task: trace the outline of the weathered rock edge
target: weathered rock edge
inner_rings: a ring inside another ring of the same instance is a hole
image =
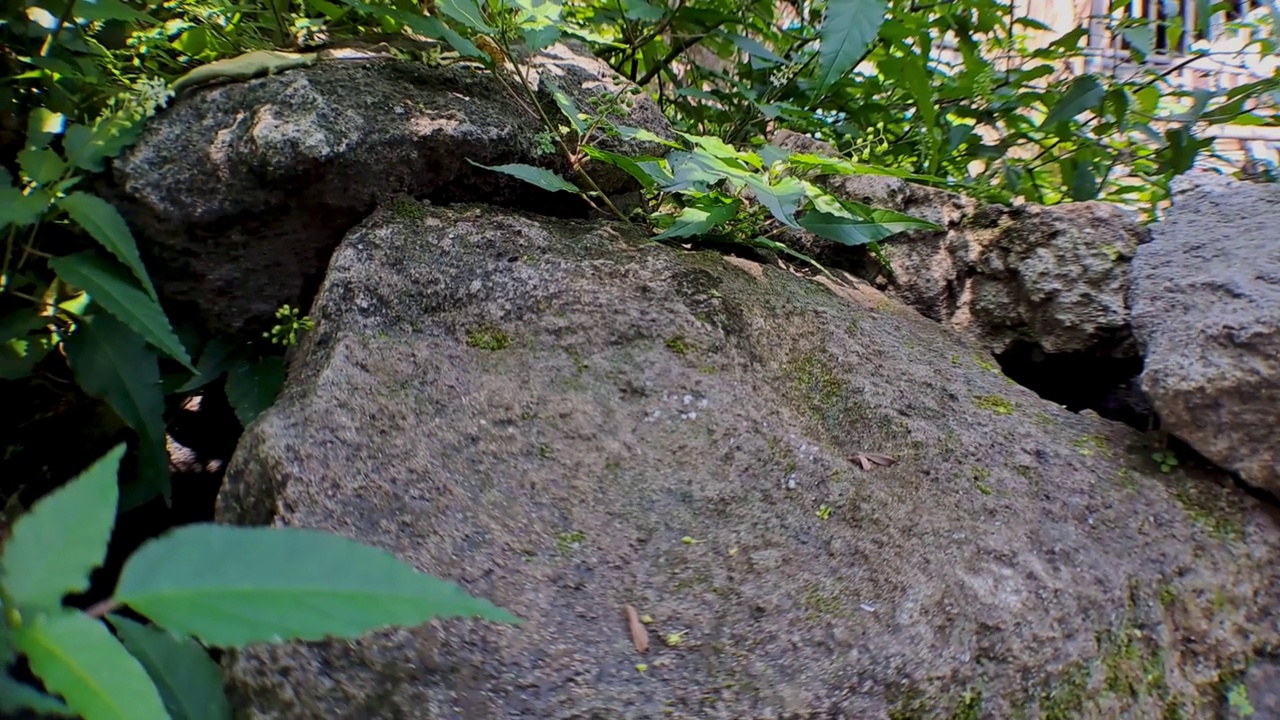
[[[540,219],[484,208],[377,214],[345,238],[313,310],[319,326],[304,342],[281,400],[245,432],[219,502],[220,521],[317,527],[370,542],[494,601],[528,620],[518,628],[459,620],[379,633],[356,641],[257,647],[227,660],[229,689],[244,718],[708,718],[1065,717],[1154,717],[1178,707],[1199,718],[1221,705],[1219,681],[1280,641],[1277,522],[1257,502],[1202,478],[1156,473],[1130,428],[1065,412],[1002,377],[978,349],[872,290],[831,289],[768,267],[644,243],[624,228]],[[653,617],[654,651],[637,656],[621,616],[626,602]],[[863,472],[846,458],[861,451],[898,457],[897,465]],[[659,639],[686,631],[675,648]]]
[[[143,137],[113,164],[111,182],[98,189],[127,217],[166,308],[215,335],[241,337],[268,329],[280,304],[307,305],[340,238],[380,203],[397,196],[424,197],[440,202],[475,201],[537,209],[544,214],[582,214],[584,203],[571,193],[549,193],[510,176],[472,165],[526,164],[548,168],[572,178],[562,153],[540,150],[538,118],[514,100],[492,73],[464,64],[435,67],[415,62],[383,59],[330,61],[253,80],[197,89],[148,122]],[[556,107],[545,79],[552,79],[585,110],[596,95],[620,91],[625,81],[575,43],[558,43],[533,57],[542,105],[552,113]],[[674,139],[670,126],[650,97],[641,94],[618,122]],[[587,166],[600,188],[613,196],[639,186],[623,170],[596,163]],[[603,138],[594,144],[615,153],[662,156],[661,143]]]

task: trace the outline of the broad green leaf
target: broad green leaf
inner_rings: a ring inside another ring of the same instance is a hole
[[[815,234],[845,245],[857,246],[879,241],[903,231],[918,229],[941,229],[937,225],[903,214],[885,210],[874,210],[866,216],[857,220],[816,211],[806,213],[800,220],[800,225],[805,229]]]
[[[0,713],[11,714],[17,717],[21,711],[35,712],[43,716],[72,717],[73,713],[59,698],[48,695],[27,684],[21,683],[4,673],[0,673]]]
[[[194,524],[181,527],[144,544],[126,561],[114,598],[171,631],[192,636],[211,646],[229,647],[287,639],[318,640],[325,637],[352,638],[386,626],[414,626],[438,617],[479,617],[496,621],[519,622],[513,616],[483,599],[472,597],[456,585],[420,572],[387,552],[340,536],[303,528],[237,527],[212,524]]]
[[[786,60],[770,50],[756,40],[736,33],[727,33],[726,35],[733,44],[742,52],[753,57],[778,65],[786,64]]]
[[[552,78],[547,77],[543,80],[562,114],[569,121],[580,137],[587,129],[587,121],[583,119],[582,114],[571,97],[566,94]]]
[[[486,22],[480,9],[474,0],[437,0],[436,5],[437,9],[447,16],[480,33],[493,34],[499,32]]]
[[[27,131],[23,148],[32,150],[47,148],[52,138],[63,132],[66,122],[65,116],[42,107],[38,107],[30,111],[28,116]]]
[[[28,226],[36,224],[48,209],[52,200],[52,195],[47,189],[37,188],[26,194],[16,187],[0,187],[0,229],[4,229],[7,225]]]
[[[885,0],[828,0],[826,14],[820,33],[819,64],[815,97],[822,95],[857,64],[875,39],[888,12]]]
[[[716,136],[694,135],[682,132],[676,133],[692,144],[714,157],[723,160],[737,160],[742,161],[758,169],[762,169],[763,163],[760,157],[754,153],[739,151]]]
[[[20,168],[24,176],[33,182],[45,186],[53,184],[61,180],[67,168],[67,164],[57,152],[47,148],[39,149],[25,149],[18,152],[17,157]]]
[[[170,720],[157,690],[143,668],[113,636],[102,622],[76,611],[62,611],[55,614],[35,617],[14,632],[15,645],[27,658],[33,673],[41,679],[47,689],[63,697],[67,706],[85,720]]]
[[[754,176],[748,171],[739,166],[732,165],[700,148],[692,152],[671,152],[667,159],[670,164],[673,178],[671,182],[661,189],[665,192],[676,192],[686,190],[705,192],[712,186],[725,180],[730,180],[740,184],[745,184]]]
[[[623,10],[624,17],[629,20],[634,20],[646,22],[656,22],[660,20],[664,17],[665,13],[664,9],[654,5],[644,0],[621,0],[621,6]]]
[[[0,565],[3,569],[2,584],[7,595],[20,605],[38,608],[59,608],[65,595],[82,592],[88,588],[90,573],[102,564],[114,524],[118,498],[117,471],[126,447],[121,443],[68,483],[41,499],[14,524],[11,537],[4,545]]]
[[[86,394],[104,400],[138,436],[138,479],[124,487],[120,502],[122,510],[128,510],[160,494],[168,498],[169,480],[164,414],[164,399],[157,356],[136,333],[110,315],[99,312],[78,325],[76,330],[64,343],[69,364],[78,384]]]
[[[98,196],[83,192],[75,192],[56,201],[55,207],[65,212],[77,224],[128,268],[153,300],[157,300],[158,296],[139,255],[135,241],[126,222],[113,205]]]
[[[747,186],[751,188],[759,202],[767,207],[773,216],[781,222],[791,227],[798,228],[802,226],[795,220],[795,213],[806,194],[804,183],[794,176],[783,177],[774,184],[770,185],[757,176],[751,176],[746,179]]]
[[[623,125],[614,125],[620,136],[626,140],[635,140],[643,142],[650,142],[663,144],[675,148],[680,147],[677,143],[659,136],[651,131],[646,129]]]
[[[892,62],[885,65],[885,69],[899,80],[915,101],[914,105],[926,128],[932,127],[936,120],[937,113],[929,71],[927,65],[928,58],[921,56],[891,58]]]
[[[256,362],[242,361],[229,366],[225,389],[227,398],[241,424],[246,427],[263,412],[273,404],[285,380],[286,370],[283,358],[276,356],[269,356]]]
[[[141,624],[122,616],[113,614],[108,617],[123,644],[144,668],[158,689],[165,706],[173,720],[231,720],[232,711],[224,691],[221,670],[202,646],[189,638],[179,637],[158,628]]]
[[[1150,56],[1154,50],[1155,36],[1150,24],[1144,23],[1140,25],[1129,26],[1120,29],[1120,34],[1139,55],[1143,58]]]
[[[197,373],[186,383],[174,389],[175,393],[188,393],[200,388],[215,380],[231,367],[230,359],[235,351],[235,347],[230,344],[218,339],[213,339],[204,347],[196,366]]]
[[[55,342],[47,328],[51,319],[42,316],[32,307],[27,307],[0,318],[0,379],[9,380],[26,377],[54,346]]]
[[[87,20],[97,21],[116,20],[144,23],[156,23],[155,19],[148,15],[133,8],[119,0],[81,0],[75,3],[75,16]]]
[[[1040,125],[1041,129],[1047,129],[1059,124],[1070,120],[1089,109],[1097,106],[1105,95],[1106,90],[1099,82],[1097,78],[1091,75],[1085,75],[1075,78],[1057,103],[1048,113]]]
[[[49,259],[49,266],[66,282],[89,293],[97,304],[130,327],[147,341],[194,372],[190,357],[174,332],[161,306],[139,286],[134,278],[119,264],[105,259],[90,250],[72,255]]]
[[[711,201],[698,205],[687,206],[676,216],[673,224],[663,232],[652,239],[658,240],[675,238],[692,237],[707,234],[718,225],[735,217],[741,207],[741,202],[736,200],[726,204],[715,204]]]
[[[597,149],[591,146],[584,145],[580,149],[589,157],[609,164],[621,168],[642,184],[646,190],[654,190],[660,181],[668,179],[661,175],[656,177],[650,173],[649,169],[639,163],[637,159]],[[649,167],[653,167],[651,161]]]
[[[479,167],[513,176],[549,191],[565,191],[575,193],[580,193],[579,189],[571,183],[565,180],[553,171],[524,164],[506,164],[498,166],[488,166],[477,163],[468,159],[471,164]]]

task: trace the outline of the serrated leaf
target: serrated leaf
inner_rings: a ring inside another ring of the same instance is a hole
[[[581,116],[582,114],[571,97],[567,95],[552,78],[548,77],[543,80],[562,114],[571,124],[580,137],[587,129],[587,123]]]
[[[854,219],[816,211],[807,212],[800,220],[800,225],[806,230],[820,236],[848,246],[858,246],[879,241],[903,231],[918,229],[936,230],[941,228],[935,224],[900,213],[884,210],[872,210],[865,217]]]
[[[478,167],[502,173],[518,178],[548,191],[565,191],[575,193],[580,193],[579,189],[574,185],[561,177],[553,171],[524,164],[506,164],[498,166],[488,166],[480,164],[468,159],[469,163]]]
[[[847,74],[863,56],[876,37],[887,14],[887,3],[883,0],[828,0],[826,15],[820,33],[819,66],[814,97],[821,96],[833,85]]]
[[[200,388],[215,380],[233,365],[229,361],[235,351],[234,347],[228,343],[214,338],[205,347],[197,363],[196,374],[190,380],[173,391],[177,393],[188,393]]]
[[[1043,129],[1051,128],[1060,123],[1068,121],[1089,109],[1097,106],[1105,95],[1106,90],[1093,75],[1085,75],[1076,78],[1064,93],[1057,103],[1047,114],[1040,126]]]
[[[286,639],[318,640],[325,637],[352,638],[386,626],[414,626],[438,617],[476,617],[503,622],[519,621],[488,601],[470,596],[457,585],[419,572],[390,553],[340,536],[303,528],[233,527],[211,524],[194,524],[181,527],[143,545],[126,561],[114,598],[171,631],[195,637],[210,646],[229,647]]]
[[[47,329],[50,319],[39,314],[36,309],[28,307],[11,313],[0,319],[0,379],[10,380],[27,376],[38,362],[42,360],[53,346],[54,341]]]
[[[29,685],[21,683],[4,673],[0,673],[0,713],[17,715],[22,711],[33,712],[43,716],[73,717],[73,713],[61,699],[46,694]]]
[[[27,226],[37,224],[48,209],[53,198],[47,189],[37,188],[26,194],[16,187],[0,187],[0,230],[8,225]]]
[[[230,720],[232,712],[223,687],[221,670],[202,646],[189,638],[179,637],[158,628],[141,624],[122,616],[113,614],[108,617],[123,644],[144,668],[156,686],[172,720]]]
[[[69,162],[76,167],[94,172],[100,172],[105,169],[104,162],[107,156],[107,150],[105,142],[105,135],[99,136],[95,129],[79,124],[73,124],[67,129],[64,139],[63,147]],[[100,126],[102,132],[106,133],[106,124]]]
[[[117,20],[146,23],[156,23],[154,18],[127,5],[119,0],[81,0],[75,4],[75,17],[96,21]]]
[[[601,150],[591,146],[585,145],[580,148],[588,157],[620,168],[637,180],[647,190],[652,190],[656,188],[660,180],[670,179],[661,175],[654,177],[648,168],[652,168],[654,159],[650,159],[648,167],[640,164],[637,159]]]
[[[113,205],[98,196],[83,192],[75,192],[56,201],[55,207],[67,213],[69,217],[115,257],[130,269],[135,277],[153,300],[157,300],[158,296],[139,255],[135,241],[126,222]]]
[[[67,168],[67,164],[57,152],[47,148],[25,149],[18,152],[17,157],[21,171],[26,178],[35,183],[46,186],[59,182]]]
[[[727,204],[715,205],[708,203],[703,205],[686,207],[677,215],[673,224],[663,232],[653,238],[657,240],[697,236],[706,234],[720,224],[734,218],[741,207],[741,202],[736,200]]]
[[[30,111],[28,116],[27,131],[24,145],[24,149],[38,149],[47,148],[52,138],[61,133],[66,123],[66,119],[63,114],[54,112],[42,107],[38,107]]]
[[[0,581],[9,597],[20,605],[38,608],[59,608],[65,595],[82,592],[88,588],[90,573],[102,564],[114,524],[118,500],[117,471],[126,447],[121,443],[68,483],[41,499],[13,524],[11,537],[4,545],[0,565],[4,572]]]
[[[67,706],[86,720],[170,720],[159,694],[143,668],[114,637],[101,622],[79,612],[63,611],[53,615],[37,617],[15,631],[15,646],[26,656],[32,670],[49,690],[62,696]]]
[[[480,33],[493,34],[498,31],[488,24],[484,19],[480,8],[474,0],[437,0],[436,5],[437,9],[445,15]]]
[[[98,305],[131,328],[147,341],[194,372],[190,357],[173,330],[161,306],[138,285],[125,268],[90,251],[86,251],[73,255],[51,258],[48,264],[64,281],[89,293]]]
[[[276,356],[270,356],[255,362],[242,361],[229,366],[225,389],[227,398],[241,424],[246,427],[263,412],[273,404],[285,380],[286,370],[283,358]]]
[[[63,342],[68,362],[79,386],[88,395],[104,400],[138,436],[138,478],[124,487],[120,501],[122,511],[131,509],[160,494],[169,498],[169,477],[165,435],[164,400],[157,356],[136,333],[110,315],[99,312],[80,323],[74,333]]]
[[[806,194],[804,183],[797,178],[791,176],[783,177],[771,186],[758,176],[748,176],[746,184],[751,188],[759,202],[767,207],[776,219],[791,227],[800,228],[795,218],[795,213]]]

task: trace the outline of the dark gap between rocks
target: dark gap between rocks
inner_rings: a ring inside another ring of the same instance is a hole
[[[1008,378],[1035,392],[1044,399],[1054,402],[1073,412],[1092,410],[1102,417],[1129,425],[1142,432],[1156,428],[1157,423],[1154,413],[1137,381],[1144,365],[1141,357],[1118,358],[1079,353],[1046,353],[1037,345],[1024,341],[1019,341],[995,358]]]

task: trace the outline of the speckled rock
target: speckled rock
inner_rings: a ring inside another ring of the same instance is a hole
[[[400,195],[446,201],[481,200],[492,204],[533,207],[547,214],[583,212],[581,201],[570,193],[548,193],[506,175],[472,165],[531,164],[568,173],[562,156],[538,150],[539,119],[517,103],[491,73],[465,63],[436,67],[406,60],[333,60],[244,82],[201,88],[181,97],[147,124],[143,138],[112,166],[112,185],[101,188],[131,223],[153,279],[172,316],[192,321],[212,334],[242,337],[269,328],[280,304],[305,305],[318,286],[329,256],[345,232],[365,217],[379,201]],[[591,96],[618,91],[620,81],[603,63],[574,44],[558,43],[535,56],[532,63],[543,106],[556,112],[545,78],[551,78],[585,109]],[[656,103],[642,94],[619,122],[674,138]],[[611,166],[588,165],[593,177],[605,192],[622,193],[638,185],[626,173]],[[598,146],[618,153],[662,155],[662,144],[601,138]]]
[[[1236,472],[1244,481],[1280,497],[1280,231],[1263,219],[1280,210],[1280,185],[1221,180],[1213,182],[1198,179],[1177,186],[1173,204],[1163,220],[1152,228],[1154,241],[1142,247],[1133,261],[1131,296],[1133,329],[1145,349],[1145,364],[1141,382],[1164,427],[1223,468]]]
[[[399,208],[376,214],[345,237],[312,311],[318,327],[303,341],[280,400],[248,429],[229,467],[218,513],[222,522],[317,527],[378,545],[521,616],[520,627],[458,619],[378,632],[356,641],[257,646],[226,658],[227,684],[241,717],[258,719],[597,718],[1107,718],[1201,717],[1222,705],[1221,682],[1280,642],[1280,532],[1268,509],[1193,467],[1161,475],[1138,435],[1125,426],[1065,412],[1003,378],[980,348],[866,286],[839,286],[713,253],[687,253],[640,239],[623,226],[535,218],[487,207]],[[637,654],[623,616],[626,604],[651,617],[649,653]],[[888,454],[897,464],[862,468],[859,453]]]
[[[943,231],[906,231],[883,243],[894,274],[889,290],[926,316],[977,338],[991,353],[999,354],[1020,341],[1047,353],[1082,353],[1097,357],[1137,357],[1129,326],[1127,299],[1130,259],[1149,235],[1135,217],[1112,205],[1098,202],[1071,203],[1050,207],[1027,205],[1012,207],[986,204],[958,194],[880,175],[842,175],[825,177],[821,183],[841,197],[914,215],[943,226]],[[774,142],[787,149],[834,154],[831,146],[791,132],[781,132]],[[814,253],[839,265],[830,255],[849,253],[846,248],[812,237]]]

